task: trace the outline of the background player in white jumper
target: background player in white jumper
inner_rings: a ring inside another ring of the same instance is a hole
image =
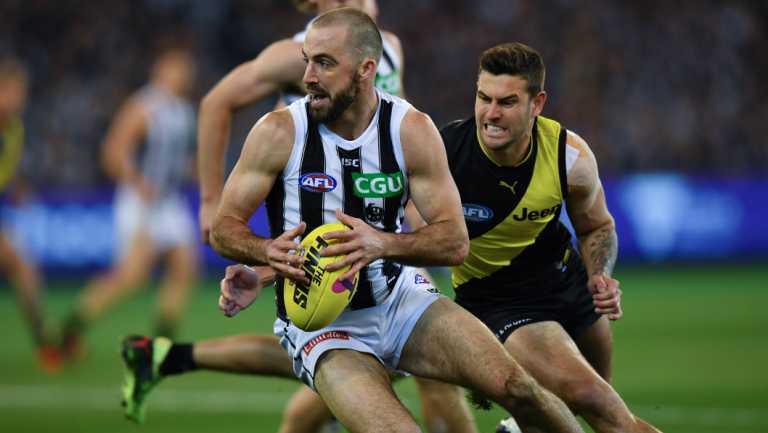
[[[69,357],[77,353],[81,334],[85,327],[126,296],[143,287],[158,259],[164,258],[164,276],[158,296],[155,330],[158,335],[172,335],[185,307],[189,293],[196,278],[197,259],[194,221],[182,192],[182,185],[193,167],[194,143],[194,108],[186,97],[195,76],[195,62],[190,52],[180,49],[170,49],[161,53],[152,66],[150,82],[128,99],[116,114],[103,145],[103,161],[106,171],[117,183],[114,206],[118,255],[112,268],[105,274],[91,281],[83,291],[75,308],[64,325],[63,353]]]

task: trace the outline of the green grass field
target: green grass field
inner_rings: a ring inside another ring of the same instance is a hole
[[[726,265],[699,267],[625,267],[616,272],[624,291],[625,318],[615,324],[615,386],[635,412],[670,433],[768,433],[768,371],[768,265]],[[0,328],[3,336],[0,351],[0,432],[106,433],[129,432],[244,432],[255,433],[276,431],[283,404],[298,385],[291,381],[200,372],[166,380],[151,397],[147,423],[139,427],[124,420],[119,405],[119,386],[122,372],[118,352],[118,341],[123,334],[149,332],[153,298],[151,291],[118,307],[90,330],[88,359],[52,377],[41,373],[33,360],[32,348],[9,289],[0,289]],[[236,333],[270,333],[274,314],[271,292],[265,295],[249,310],[232,320],[221,316],[216,307],[217,289],[214,282],[199,288],[181,329],[183,339],[200,339]],[[53,284],[47,298],[50,319],[60,320],[74,300],[75,289],[73,284]],[[498,408],[490,412],[475,412],[480,432],[491,432],[503,413]],[[398,393],[409,408],[419,408],[412,381],[406,380],[397,385]]]

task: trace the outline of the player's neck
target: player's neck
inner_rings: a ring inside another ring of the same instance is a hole
[[[378,105],[378,95],[371,87],[365,90],[362,89],[356,101],[351,104],[345,111],[340,118],[333,122],[327,123],[326,127],[342,138],[351,141],[356,139],[362,135],[368,127],[376,112]]]

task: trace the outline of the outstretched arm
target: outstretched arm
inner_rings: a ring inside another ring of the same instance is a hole
[[[102,162],[105,170],[115,181],[133,186],[145,201],[151,201],[154,194],[153,187],[141,174],[136,166],[134,157],[138,146],[146,132],[148,117],[146,109],[139,99],[134,96],[124,103],[113,119],[102,146]]]
[[[605,196],[599,177],[597,163],[594,155],[584,140],[576,134],[568,132],[567,144],[579,150],[580,153],[568,177],[568,188],[567,209],[578,239],[580,249],[589,277],[589,287],[593,294],[596,312],[608,315],[609,319],[618,320],[622,314],[620,303],[621,292],[619,288],[619,282],[611,277],[617,256],[618,248],[618,241],[613,218],[607,207]]]
[[[304,67],[299,44],[291,40],[281,40],[267,47],[258,57],[237,67],[214,86],[203,99],[200,107],[198,131],[198,166],[201,197],[200,222],[203,241],[208,242],[210,228],[221,194],[224,181],[224,158],[228,144],[233,114],[240,107],[254,103],[275,93],[285,86],[300,82]]]
[[[375,259],[386,258],[411,266],[443,266],[460,264],[467,254],[469,242],[457,188],[450,174],[443,143],[437,130],[428,116],[412,109],[405,117],[401,129],[401,141],[408,170],[410,190],[414,204],[426,222],[425,226],[411,232],[399,234],[380,232],[360,220],[337,211],[337,216],[342,223],[351,226],[352,230],[326,234],[327,239],[340,239],[343,243],[325,248],[322,254],[327,256],[348,255],[343,259],[328,266],[329,272],[349,265],[353,267],[341,278],[348,278]]]

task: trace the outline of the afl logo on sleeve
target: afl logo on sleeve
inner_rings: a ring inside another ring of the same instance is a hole
[[[491,208],[482,205],[465,203],[462,204],[465,220],[473,222],[483,222],[490,221],[493,217],[494,214]]]
[[[301,188],[307,191],[323,193],[333,191],[337,185],[337,181],[331,176],[324,173],[314,172],[316,173],[308,173],[301,176],[299,180],[299,184]]]

